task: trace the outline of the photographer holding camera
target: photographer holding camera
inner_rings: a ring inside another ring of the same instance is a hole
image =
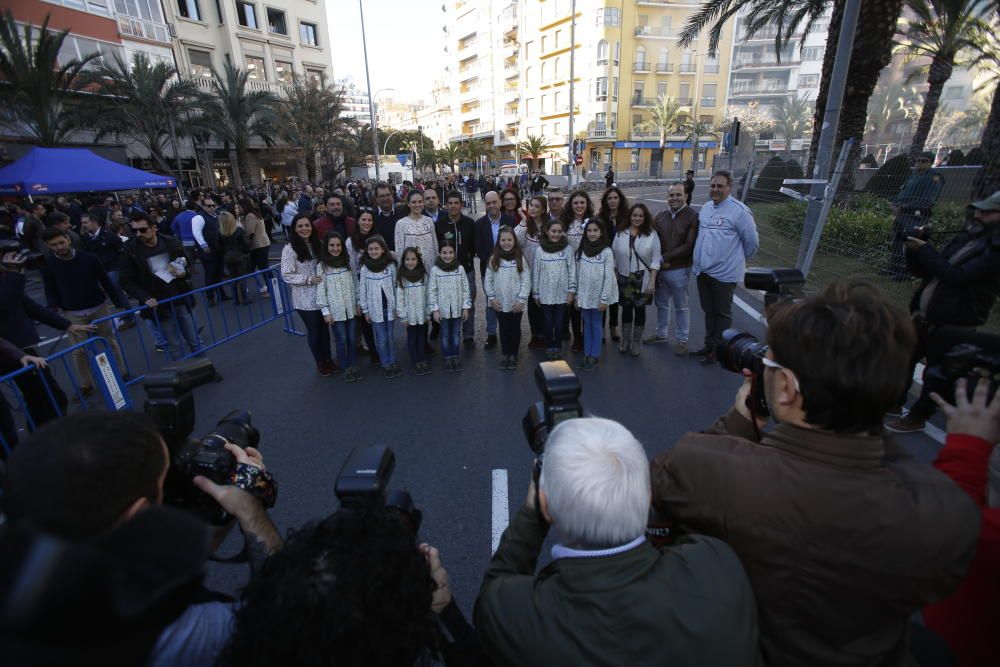
[[[915,611],[954,592],[975,552],[979,518],[975,505],[952,481],[931,467],[912,461],[897,443],[884,435],[880,420],[900,395],[915,340],[912,326],[905,314],[868,284],[840,280],[813,298],[782,301],[769,312],[768,348],[758,344],[751,364],[763,374],[764,397],[777,425],[762,435],[767,419],[759,417],[757,402],[747,400],[756,384],[749,370],[732,409],[705,432],[689,434],[653,461],[653,507],[678,533],[695,532],[723,539],[735,550],[747,571],[758,605],[763,658],[770,666],[907,664],[910,621]]]
[[[976,342],[975,327],[985,324],[1000,292],[1000,190],[986,199],[972,203],[973,217],[964,230],[958,234],[940,251],[915,232],[905,242],[910,271],[923,280],[911,301],[910,308],[917,333],[917,345],[906,375],[908,382],[899,402],[900,409],[905,403],[917,363],[926,356],[928,367],[935,366],[957,342]],[[906,415],[886,424],[886,428],[894,432],[903,433],[923,430],[936,407],[930,397],[929,385],[925,380],[920,396]]]
[[[4,481],[4,511],[10,526],[29,525],[71,542],[86,544],[101,538],[164,500],[166,479],[171,467],[170,453],[156,425],[147,416],[130,412],[85,412],[67,416],[41,428],[10,456]],[[175,620],[163,629],[149,655],[148,666],[211,666],[230,635],[233,612],[232,602],[203,590]],[[269,554],[281,547],[281,540],[263,504],[243,486],[221,485],[197,476],[192,483],[235,517],[243,533],[250,566],[257,569]],[[258,479],[265,474],[261,454],[253,448],[243,449],[227,442],[226,448],[237,461],[238,484],[246,477]],[[157,580],[132,582],[126,579],[120,585],[156,587]]]
[[[538,490],[532,481],[526,501],[505,532],[487,570],[475,608],[475,624],[487,655],[498,665],[759,665],[760,656],[753,594],[738,558],[721,540],[692,535],[663,550],[655,549],[645,538],[650,498],[649,464],[642,446],[624,426],[604,418],[571,418],[556,425],[546,443]],[[535,576],[535,567],[551,524],[560,536],[552,551],[553,561]]]

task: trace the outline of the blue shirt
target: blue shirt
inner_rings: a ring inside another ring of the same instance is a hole
[[[705,274],[721,282],[732,283],[741,282],[746,270],[746,263],[756,252],[759,246],[758,235],[751,211],[746,205],[730,196],[719,203],[710,202],[702,206],[699,213],[699,233],[695,244],[693,271],[695,275]]]

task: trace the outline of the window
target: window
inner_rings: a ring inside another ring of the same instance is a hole
[[[667,82],[657,82],[657,99],[662,98],[666,96],[667,92]]]
[[[658,63],[664,65],[669,62],[669,52],[667,48],[660,48],[658,55]]]
[[[200,21],[201,17],[200,8],[197,0],[176,0],[178,12],[181,17],[193,20]]]
[[[596,25],[610,27],[619,26],[621,22],[621,10],[616,7],[606,7],[604,8],[598,8],[597,11]]]
[[[208,52],[191,49],[188,53],[191,66],[191,73],[192,77],[197,77],[212,78],[212,65],[211,56]]]
[[[268,31],[271,33],[283,35],[287,36],[288,32],[285,17],[285,12],[277,9],[267,8]]]
[[[595,130],[606,130],[606,122],[607,114],[602,112],[595,114]]]
[[[115,7],[118,14],[129,16],[159,23],[163,23],[164,21],[160,5],[157,0],[115,0]]]
[[[560,47],[561,34],[562,30],[558,30],[555,32],[554,39],[554,49],[559,49]]]
[[[949,100],[953,100],[962,99],[964,90],[963,86],[945,86],[942,96],[942,99]]]
[[[300,22],[300,39],[303,44],[314,46],[319,46],[318,41],[318,32],[316,24],[304,22]]]
[[[535,98],[530,98],[526,100],[525,107],[526,115],[530,116],[534,114],[536,110],[535,107]]]
[[[636,48],[635,57],[636,65],[635,69],[645,69],[646,57],[646,50],[644,46],[640,46]]]
[[[261,57],[256,56],[246,55],[245,58],[245,64],[247,72],[247,78],[250,80],[256,80],[265,81],[267,80],[264,61]]]
[[[61,65],[75,59],[81,59],[95,53],[100,55],[87,65],[87,69],[91,69],[103,63],[110,63],[115,52],[124,59],[124,54],[119,47],[71,34],[66,36],[60,49],[57,58]]]
[[[248,2],[238,1],[236,3],[238,23],[242,26],[254,29],[258,28],[254,4]]]
[[[703,71],[705,73],[716,73],[716,74],[720,72],[720,67],[718,62],[716,58],[711,57],[706,60]]]
[[[595,89],[596,101],[607,101],[608,91],[608,77],[598,77],[596,80],[596,87]]]
[[[597,66],[608,65],[609,55],[609,45],[607,41],[603,39],[599,41],[597,48]]]
[[[662,16],[660,19],[661,35],[671,35],[672,20],[670,16]]]
[[[288,84],[292,83],[293,74],[294,70],[291,62],[276,59],[274,62],[275,78],[276,82],[281,83]]]
[[[553,68],[554,72],[554,78],[559,81],[562,77],[562,73],[561,60],[558,56],[554,60],[554,64]]]
[[[549,103],[550,99],[548,95],[541,95],[541,110],[542,114],[547,114],[550,110]]]
[[[798,81],[798,88],[814,88],[819,86],[819,74],[810,74],[808,75],[800,75]]]
[[[691,84],[687,82],[684,82],[680,84],[679,104],[683,106],[687,106],[691,104],[690,86]]]
[[[611,117],[611,128],[612,130],[616,129],[617,125],[617,114],[616,112],[612,112]]]
[[[525,70],[525,85],[532,85],[533,81],[533,68],[527,67]]]
[[[618,98],[619,88],[619,78],[614,76],[613,81],[612,97],[613,101],[617,102]]]
[[[554,95],[554,111],[558,113],[563,110],[562,91],[556,91]]]
[[[620,61],[620,57],[621,45],[620,41],[616,41],[616,46],[615,50],[614,63],[613,63],[616,67]]]
[[[534,44],[533,40],[525,43],[524,48],[524,52],[525,60],[528,60],[532,57],[532,53]]]
[[[640,157],[639,159],[640,151],[637,149],[632,149],[630,152],[630,171],[639,171]]]
[[[541,54],[545,54],[548,50],[548,35],[543,35],[541,39]]]
[[[633,104],[641,104],[643,100],[644,92],[644,82],[635,82],[633,86]]]
[[[632,124],[633,128],[643,123],[643,116],[640,114],[633,114],[632,120]]]
[[[807,47],[802,50],[801,57],[802,61],[817,61],[822,60],[824,53],[824,47]]]
[[[716,106],[716,102],[717,84],[713,83],[707,83],[703,85],[701,105],[707,107],[712,107]]]
[[[325,73],[323,70],[306,68],[306,79],[309,85],[316,87],[322,87],[325,82]]]

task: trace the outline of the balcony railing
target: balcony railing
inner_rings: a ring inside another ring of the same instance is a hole
[[[791,58],[783,59],[779,62],[776,58],[763,58],[757,59],[742,60],[735,62],[733,66],[733,70],[738,70],[752,68],[769,68],[767,67],[777,68],[794,67],[799,65],[801,61],[797,59]]]
[[[292,87],[290,84],[285,84],[277,83],[256,79],[248,79],[247,84],[249,89],[255,91],[271,92],[281,95],[287,95]]]
[[[730,94],[736,96],[740,96],[758,94],[762,94],[779,95],[797,92],[794,88],[788,88],[784,86],[753,86],[749,87],[733,88]]]
[[[633,72],[650,72],[652,67],[651,63],[643,61],[633,62]]]
[[[695,63],[681,63],[679,66],[679,73],[694,73],[697,71],[697,67]]]
[[[706,64],[703,68],[703,73],[710,74],[718,74],[720,71],[720,67],[718,63],[712,64]]]
[[[679,105],[682,106],[691,106],[694,100],[690,97],[680,97],[676,98]]]
[[[118,15],[118,26],[120,35],[134,37],[163,43],[170,44],[171,40],[168,26],[165,24],[125,15]]]
[[[590,139],[614,139],[616,136],[616,130],[603,128],[599,128],[597,129],[591,129],[587,131],[587,137]]]
[[[674,65],[670,63],[656,63],[656,73],[670,73],[674,71]]]
[[[631,105],[639,107],[642,106],[652,106],[656,104],[657,100],[655,98],[651,98],[636,96],[631,97]]]
[[[634,34],[638,37],[652,37],[671,38],[676,37],[676,33],[671,28],[660,26],[636,26]]]
[[[702,107],[716,107],[717,98],[713,97],[702,97],[700,103]]]

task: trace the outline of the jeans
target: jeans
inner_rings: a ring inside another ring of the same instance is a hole
[[[517,355],[521,337],[521,324],[523,313],[505,312],[497,313],[499,327],[501,354],[505,356],[515,356]]]
[[[337,360],[342,369],[346,369],[355,366],[357,361],[356,338],[355,319],[353,318],[347,320],[334,322],[331,326],[333,332],[336,348]]]
[[[392,365],[396,363],[393,345],[393,328],[394,320],[388,319],[382,322],[371,321],[375,340],[376,349],[380,359],[381,364],[383,368]]]
[[[705,346],[714,353],[716,345],[722,341],[722,333],[732,325],[732,304],[736,283],[725,283],[717,280],[705,274],[699,274],[697,279],[699,298],[705,318]]]
[[[80,387],[85,390],[95,388],[89,365],[87,348],[80,348],[71,353],[74,363]],[[107,340],[116,361],[119,371],[123,375],[127,372],[121,350],[115,337],[111,320],[106,320],[97,324],[96,336],[102,337]],[[88,316],[78,316],[67,313],[62,314],[73,324],[90,324],[95,320],[106,317],[110,315],[110,310],[106,302]],[[73,345],[83,342],[89,338],[91,334],[85,333],[68,333],[69,343]]]
[[[160,320],[159,324],[161,333],[173,358],[184,356],[183,349],[180,338],[184,340],[192,353],[198,352],[203,347],[203,343],[198,334],[198,329],[194,314],[187,305],[178,301],[167,304],[170,308],[170,319]]]
[[[543,316],[543,335],[545,336],[547,349],[551,351],[556,351],[560,349],[562,344],[562,337],[565,327],[567,304],[542,304],[541,308]]]
[[[471,305],[468,318],[462,322],[462,337],[466,339],[473,339],[475,330],[475,316],[476,310],[475,306],[477,294],[477,290],[474,270],[470,270],[466,273],[469,284]]]
[[[487,300],[485,308],[486,330],[487,335],[491,336],[495,336],[497,331],[497,318],[496,313],[490,306],[488,300]],[[482,284],[485,286],[485,268],[481,274]],[[485,262],[481,265],[485,266]]]
[[[442,318],[440,322],[440,327],[441,345],[442,353],[445,358],[457,358],[459,355],[459,350],[460,338],[465,322],[460,318]],[[469,319],[471,321],[471,311]]]
[[[662,271],[657,274],[654,300],[657,310],[657,335],[667,337],[670,321],[670,303],[672,299],[675,316],[675,333],[677,342],[688,342],[690,320],[688,302],[688,286],[692,269],[689,267]]]
[[[165,337],[160,327],[154,319],[145,319],[145,321],[151,334],[154,339],[156,346],[164,350],[169,349],[169,343]]]
[[[320,310],[306,310],[296,309],[307,330],[307,342],[316,364],[332,360],[329,330]]]
[[[426,361],[425,347],[427,336],[427,323],[422,324],[406,326],[407,344],[411,361],[414,365]]]
[[[264,270],[268,268],[268,259],[269,247],[263,247],[250,250],[250,271],[255,272]],[[269,279],[273,277],[273,273],[265,273],[257,277],[259,291],[265,291],[269,289]]]
[[[602,312],[598,309],[582,309],[582,315],[583,335],[584,355],[596,358],[600,356],[603,335]]]

